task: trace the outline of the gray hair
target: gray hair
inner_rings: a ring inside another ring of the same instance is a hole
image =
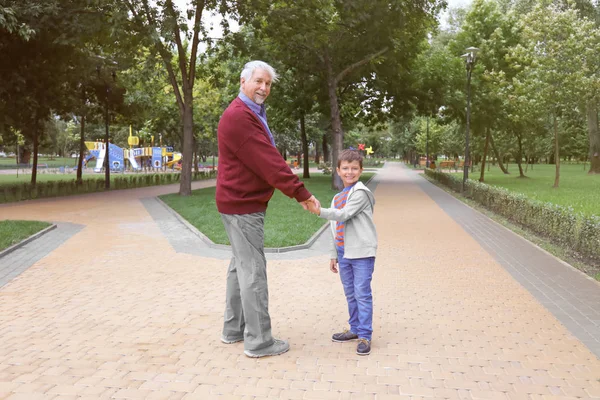
[[[249,62],[245,64],[240,76],[240,78],[244,78],[246,81],[251,79],[253,74],[256,69],[263,69],[267,71],[271,77],[274,83],[278,80],[278,75],[273,67],[266,63],[262,61],[258,60],[254,60]]]

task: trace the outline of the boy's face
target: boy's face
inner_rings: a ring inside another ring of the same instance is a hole
[[[341,161],[340,165],[341,166],[337,168],[337,172],[341,179],[344,184],[344,187],[348,187],[354,185],[359,179],[363,170],[360,166],[360,162],[356,160],[351,162],[347,161]]]

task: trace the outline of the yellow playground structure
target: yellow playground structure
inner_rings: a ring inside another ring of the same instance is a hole
[[[131,135],[131,131],[128,139],[129,149],[123,149],[109,142],[108,151],[109,163],[111,170],[120,171],[128,169],[132,170],[169,168],[172,169],[181,169],[181,164],[182,154],[178,152],[174,152],[172,147],[146,147],[136,148],[132,147],[139,144],[139,138]],[[88,154],[85,160],[86,166],[89,159],[96,158],[95,172],[101,171],[104,166],[105,159],[107,151],[105,143],[101,142],[86,141],[85,144],[88,150]]]

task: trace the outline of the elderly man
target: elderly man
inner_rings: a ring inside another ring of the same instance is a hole
[[[244,341],[244,353],[250,357],[260,357],[278,355],[289,351],[289,343],[284,340],[274,339],[271,332],[271,322],[268,310],[268,289],[264,248],[264,219],[268,203],[276,188],[289,197],[296,199],[306,210],[308,202],[319,203],[291,170],[276,148],[274,139],[268,125],[264,102],[269,95],[272,83],[277,79],[277,74],[271,66],[261,61],[251,61],[245,65],[241,75],[240,93],[223,113],[218,128],[219,169],[216,190],[216,203],[230,241],[233,255],[227,272],[226,303],[221,341],[225,343]]]

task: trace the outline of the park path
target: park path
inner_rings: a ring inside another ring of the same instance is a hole
[[[0,219],[40,219],[78,227],[54,249],[0,288],[0,399],[90,399],[113,398],[150,399],[272,398],[291,399],[541,399],[600,398],[600,359],[496,259],[494,255],[439,204],[447,200],[434,197],[431,185],[398,164],[390,163],[376,177],[376,221],[380,242],[373,284],[375,309],[373,351],[368,357],[356,356],[353,344],[331,343],[330,334],[345,326],[346,308],[339,277],[328,272],[328,256],[324,255],[269,260],[270,307],[274,334],[290,341],[292,349],[282,356],[253,360],[242,355],[243,344],[224,345],[220,341],[227,260],[174,251],[167,236],[143,204],[144,199],[176,190],[176,186],[156,187],[27,202],[0,206]],[[195,183],[195,187],[214,185],[214,181]]]

